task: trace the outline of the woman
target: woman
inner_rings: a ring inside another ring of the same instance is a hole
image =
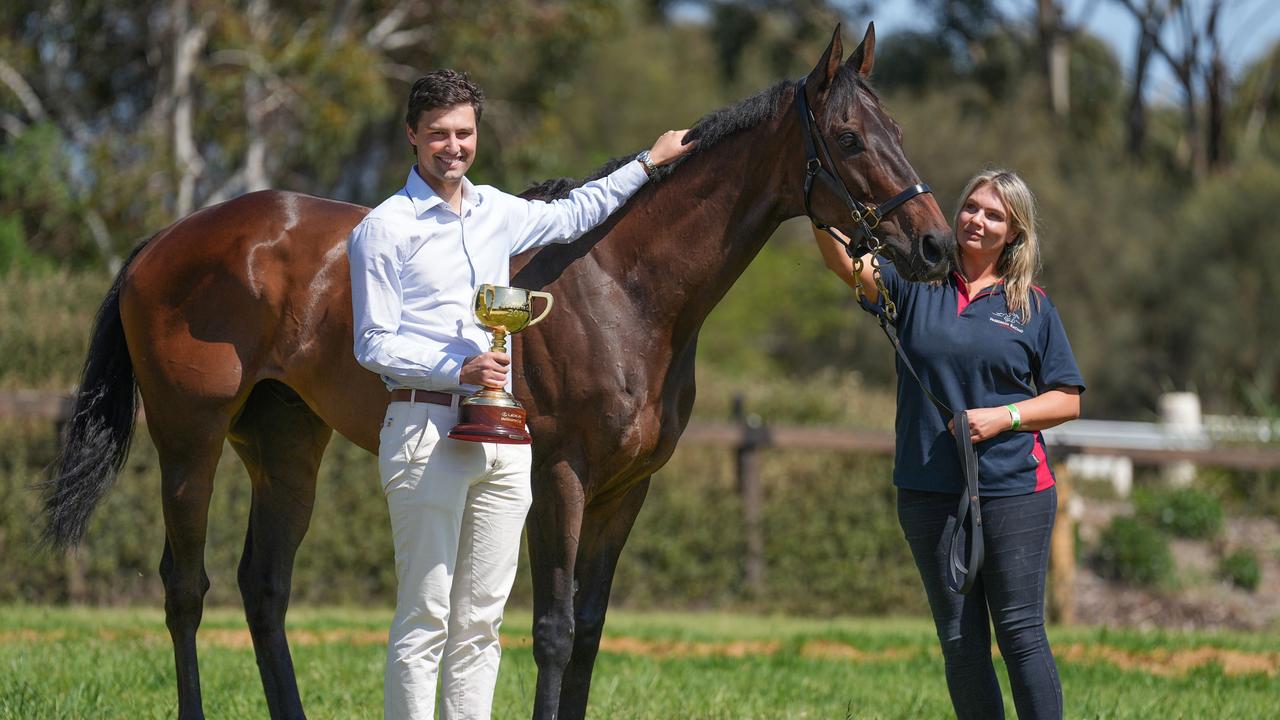
[[[883,287],[897,307],[896,328],[907,355],[932,394],[956,409],[967,408],[970,434],[978,457],[986,561],[967,596],[951,591],[946,576],[951,533],[964,478],[948,423],[910,375],[898,370],[894,482],[898,490],[898,517],[922,578],[942,646],[947,681],[957,718],[1003,718],[1003,703],[991,656],[990,622],[1008,669],[1017,713],[1020,719],[1062,717],[1062,689],[1044,628],[1044,594],[1050,537],[1057,504],[1054,478],[1039,431],[1078,417],[1083,383],[1059,316],[1043,290],[1031,284],[1040,260],[1033,197],[1025,182],[1011,171],[993,170],[978,174],[967,184],[953,225],[958,247],[957,271],[940,284],[908,283],[887,263],[882,266]],[[815,228],[815,235],[828,268],[854,287],[854,264],[835,240]],[[861,276],[865,310],[882,301],[872,275],[872,256],[862,257]]]

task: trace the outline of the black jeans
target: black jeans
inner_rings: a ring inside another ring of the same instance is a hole
[[[959,495],[898,489],[898,518],[921,575],[941,644],[950,694],[957,718],[984,720],[1004,718],[1003,702],[992,659],[990,629],[994,623],[996,639],[1008,669],[1015,706],[1019,720],[1063,717],[1062,688],[1044,628],[1044,601],[1049,543],[1057,505],[1056,488],[1019,496],[982,498],[981,503],[986,560],[968,596],[951,591],[946,582],[949,542],[955,519]]]

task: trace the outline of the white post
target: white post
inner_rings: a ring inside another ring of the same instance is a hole
[[[1197,394],[1190,392],[1172,392],[1161,395],[1159,402],[1161,424],[1168,439],[1170,448],[1187,449],[1205,446],[1206,439],[1202,418],[1200,401]],[[1197,474],[1193,463],[1186,460],[1167,463],[1162,469],[1162,477],[1166,485],[1174,487],[1189,487]]]

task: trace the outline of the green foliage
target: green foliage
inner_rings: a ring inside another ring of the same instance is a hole
[[[36,258],[82,266],[97,259],[83,225],[81,207],[69,182],[71,170],[63,139],[53,124],[41,123],[27,128],[8,143],[0,144],[0,271],[11,269],[30,270],[37,266]]]
[[[1235,141],[1237,156],[1245,158],[1264,157],[1274,161],[1280,161],[1280,126],[1272,120],[1280,115],[1280,93],[1276,92],[1277,81],[1280,77],[1280,42],[1276,42],[1269,51],[1241,73],[1235,93],[1237,100],[1230,109],[1229,124],[1240,131],[1232,133],[1231,139]]]
[[[221,14],[209,48],[214,57],[229,57],[232,61],[213,65],[207,73],[200,136],[217,139],[222,151],[211,159],[222,159],[228,164],[217,170],[222,174],[234,174],[251,140],[250,112],[262,112],[255,103],[268,104],[286,92],[280,86],[287,86],[288,98],[281,111],[261,117],[259,131],[270,146],[267,171],[287,173],[306,168],[307,177],[290,178],[290,184],[319,188],[331,186],[336,180],[346,153],[356,146],[360,133],[375,123],[398,116],[402,98],[393,95],[379,69],[380,55],[355,36],[326,34],[320,25],[299,28],[286,10],[280,9],[263,19],[232,13]]]
[[[112,280],[105,272],[74,273],[63,270],[37,272],[12,269],[0,275],[0,390],[21,388],[68,391],[78,382],[88,345],[92,320]]]
[[[1256,591],[1260,583],[1261,577],[1261,569],[1256,552],[1249,549],[1240,549],[1234,551],[1222,558],[1219,567],[1219,575],[1236,586],[1251,592]]]
[[[1148,290],[1165,303],[1166,311],[1151,314],[1145,344],[1168,350],[1163,356],[1151,357],[1156,375],[1167,375],[1177,387],[1195,387],[1208,407],[1247,407],[1252,396],[1275,397],[1280,389],[1280,347],[1271,339],[1280,335],[1280,314],[1269,311],[1280,291],[1280,226],[1275,221],[1274,207],[1280,206],[1280,163],[1249,162],[1204,184],[1193,193],[1178,215],[1182,231],[1170,234],[1155,261],[1162,272],[1154,274]],[[1194,277],[1195,292],[1187,292],[1186,279]]]
[[[945,87],[954,87],[962,77],[960,69],[952,56],[953,48],[937,33],[918,31],[908,31],[891,35],[877,42],[875,77],[877,86],[890,93],[919,95]]]
[[[1212,471],[1198,470],[1198,478],[1203,478],[1210,487],[1223,498],[1224,503],[1235,513],[1265,517],[1280,517],[1280,470],[1221,470]]]
[[[1103,532],[1100,539],[1096,557],[1101,573],[1106,577],[1142,585],[1159,586],[1167,585],[1173,581],[1175,568],[1167,537],[1159,530],[1132,517],[1121,516],[1113,519]]]
[[[0,273],[6,273],[13,270],[22,271],[29,271],[35,264],[35,257],[26,244],[21,218],[14,216],[0,217]]]
[[[1220,500],[1211,493],[1193,488],[1181,488],[1174,490],[1140,490],[1134,493],[1134,502],[1136,513],[1141,519],[1178,537],[1197,539],[1210,539],[1218,535],[1223,525],[1223,511]]]
[[[1124,99],[1123,70],[1112,49],[1102,39],[1086,34],[1080,34],[1071,41],[1069,70],[1070,110],[1068,121],[1072,134],[1084,142],[1095,142],[1101,138],[1115,138],[1120,131],[1121,120],[1124,115],[1122,103]]]
[[[780,375],[808,378],[833,369],[843,371],[860,369],[862,358],[890,359],[891,351],[883,339],[876,339],[879,332],[872,317],[856,307],[851,290],[824,267],[807,222],[798,220],[785,224],[710,315],[699,340],[699,358],[720,373],[742,377],[770,377]],[[875,380],[886,379],[882,373]]]

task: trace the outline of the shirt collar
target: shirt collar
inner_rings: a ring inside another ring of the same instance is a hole
[[[410,168],[404,189],[406,194],[413,203],[416,217],[421,217],[430,210],[439,205],[447,205],[446,201],[420,177],[416,164]],[[484,200],[483,195],[475,185],[465,176],[462,181],[462,199],[463,215],[467,214],[473,209],[482,205]]]
[[[958,291],[965,296],[969,296],[968,282],[963,275],[958,272],[953,270],[951,274],[952,279]],[[1005,284],[1005,278],[999,278],[996,283],[984,289],[980,296],[997,293],[1003,293]],[[970,298],[971,300],[976,298]]]

